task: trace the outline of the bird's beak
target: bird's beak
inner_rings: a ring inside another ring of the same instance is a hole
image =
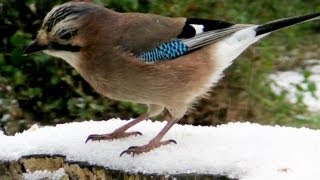
[[[40,45],[37,40],[35,40],[24,50],[24,54],[25,56],[27,55],[41,51],[47,49],[48,46],[46,45]]]

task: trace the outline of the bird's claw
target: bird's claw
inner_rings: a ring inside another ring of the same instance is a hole
[[[171,139],[167,141],[168,143],[166,144],[172,143],[177,144],[177,142],[175,140]]]
[[[128,148],[129,149],[127,150],[132,149],[139,147],[140,146],[132,146]]]
[[[163,141],[155,143],[151,143],[141,146],[132,146],[127,149],[128,150],[123,151],[120,155],[120,158],[123,154],[127,154],[131,155],[130,154],[134,157],[136,154],[140,154],[146,152],[148,152],[163,145],[166,145],[172,143],[177,144],[177,142],[175,140],[171,139],[169,140]]]
[[[108,140],[110,140],[124,138],[129,136],[136,135],[134,136],[141,135],[142,135],[142,133],[138,131],[133,131],[135,132],[124,132],[118,133],[102,134],[92,134],[88,136],[85,142],[86,144],[89,140],[93,141]]]
[[[132,151],[131,153],[130,149],[129,149],[124,151],[120,154],[120,158],[123,154],[131,154],[132,153],[133,158],[135,156],[135,152]]]
[[[137,136],[135,135],[142,135],[140,136],[144,135],[140,132],[138,131],[136,131],[132,133],[136,133],[133,135]]]
[[[86,144],[89,140],[94,141],[99,141],[104,138],[104,135],[92,134],[88,136],[85,142]]]

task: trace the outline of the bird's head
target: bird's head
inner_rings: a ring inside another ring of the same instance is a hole
[[[61,58],[72,64],[74,60],[78,55],[82,48],[87,45],[86,41],[90,36],[89,31],[93,29],[92,20],[97,12],[96,11],[101,9],[101,7],[92,3],[86,2],[82,2],[73,1],[54,7],[46,16],[43,21],[42,25],[35,39],[25,50],[26,55],[41,51],[53,56]]]

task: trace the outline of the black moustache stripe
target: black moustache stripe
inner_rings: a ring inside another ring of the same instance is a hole
[[[50,48],[48,49],[59,50],[60,50],[72,52],[80,52],[81,48],[80,46],[74,46],[70,44],[65,44],[53,43],[49,46]]]

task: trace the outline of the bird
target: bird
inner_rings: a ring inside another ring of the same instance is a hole
[[[132,136],[143,135],[138,131],[126,131],[142,121],[158,115],[165,110],[170,113],[161,131],[145,145],[137,146],[132,146],[122,152],[120,156],[125,154],[134,155],[149,152],[161,146],[171,144],[178,144],[174,139],[162,140],[165,135],[175,123],[181,119],[188,110],[216,84],[223,75],[223,71],[232,64],[239,55],[252,44],[274,31],[296,24],[320,19],[320,13],[315,13],[276,20],[261,25],[251,24],[238,24],[217,20],[197,18],[175,17],[169,17],[153,14],[130,12],[120,13],[89,1],[71,1],[54,7],[47,14],[34,40],[24,51],[26,55],[41,52],[63,59],[79,72],[82,77],[92,86],[95,91],[103,96],[116,100],[134,102],[144,104],[148,107],[146,112],[111,132],[104,134],[89,134],[85,142],[89,141],[112,140]]]

